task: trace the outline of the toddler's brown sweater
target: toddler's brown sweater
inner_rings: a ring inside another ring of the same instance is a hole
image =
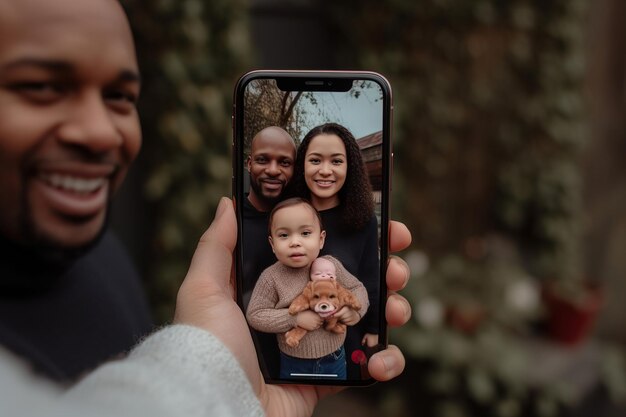
[[[334,333],[326,330],[322,327],[316,330],[308,332],[302,339],[296,348],[286,345],[284,333],[296,326],[296,316],[289,315],[288,310],[291,303],[303,290],[310,279],[310,267],[292,268],[277,262],[264,270],[254,288],[246,315],[249,323],[256,330],[268,333],[277,333],[277,337],[279,348],[283,353],[293,357],[311,359],[320,358],[333,352],[340,348],[344,342],[346,335]],[[358,312],[361,318],[366,314],[369,304],[367,291],[361,282],[347,271],[338,260],[330,256],[323,256],[334,263],[337,273],[337,281],[355,295],[363,307]]]

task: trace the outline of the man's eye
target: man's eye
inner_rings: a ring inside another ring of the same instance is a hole
[[[127,91],[115,89],[110,89],[112,90],[105,91],[103,95],[105,101],[111,105],[115,108],[122,111],[126,111],[130,110],[135,107],[138,98],[136,94]]]
[[[29,81],[27,82],[19,82],[11,85],[10,88],[14,91],[32,101],[43,103],[52,102],[61,96],[67,88],[63,84],[59,83],[44,81],[41,82],[37,81]]]
[[[122,101],[128,102],[133,104],[136,103],[137,98],[135,94],[127,92],[121,91],[113,90],[111,91],[107,91],[104,95],[104,96],[107,100]]]
[[[320,296],[316,294],[312,297],[315,299],[319,299],[320,297]]]
[[[257,157],[256,159],[255,157],[255,162],[259,164],[263,164],[267,163],[267,159],[263,157]]]
[[[292,162],[288,160],[284,160],[280,162],[280,165],[283,167],[288,167],[292,166]]]
[[[333,299],[337,298],[336,295],[332,294],[334,295],[330,295],[330,297],[328,298]]]

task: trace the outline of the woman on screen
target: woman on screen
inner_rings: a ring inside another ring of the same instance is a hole
[[[326,241],[321,253],[334,256],[344,265],[346,269],[363,283],[369,295],[370,310],[356,326],[349,328],[345,345],[348,362],[353,364],[348,368],[348,379],[360,379],[359,358],[363,357],[363,347],[373,348],[378,345],[379,322],[380,268],[378,241],[378,228],[371,186],[357,141],[348,129],[336,123],[327,123],[314,128],[306,134],[298,148],[292,181],[295,194],[309,200],[319,212],[327,232]]]

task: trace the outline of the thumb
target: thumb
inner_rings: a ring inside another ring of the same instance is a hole
[[[237,241],[237,227],[235,214],[232,201],[226,197],[222,197],[216,211],[215,217],[209,228],[202,234],[192,259],[191,264],[184,282],[193,286],[199,285],[196,281],[200,280],[207,284],[211,283],[221,289],[230,291],[230,282],[232,262],[232,255]]]
[[[232,201],[223,197],[217,208],[215,217],[210,227],[201,237],[193,257],[186,277],[178,293],[174,322],[188,324],[207,330],[221,340],[231,351],[247,374],[257,393],[261,390],[262,380],[254,347],[244,315],[240,308],[233,300],[230,282],[233,252],[237,239],[237,223]]]

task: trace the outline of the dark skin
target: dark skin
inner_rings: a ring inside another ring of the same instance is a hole
[[[296,154],[296,149],[294,141],[286,131],[279,127],[271,126],[259,131],[252,140],[250,154],[246,162],[250,177],[251,186],[248,198],[250,202],[258,211],[267,212],[278,202],[286,186],[293,174],[293,166]]]
[[[58,248],[76,248],[89,244],[103,229],[111,195],[120,185],[141,144],[141,134],[135,102],[140,90],[139,74],[132,37],[125,17],[118,3],[113,1],[76,2],[65,0],[51,4],[38,0],[9,1],[1,0],[0,5],[0,202],[0,233],[13,240],[28,244],[39,243]],[[69,36],[78,32],[82,36]]]

